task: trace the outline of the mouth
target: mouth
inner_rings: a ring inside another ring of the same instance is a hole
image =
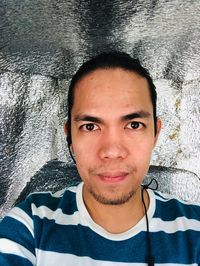
[[[104,172],[99,174],[98,173],[98,177],[99,177],[101,181],[111,183],[119,182],[122,181],[127,177],[128,173],[126,172]]]

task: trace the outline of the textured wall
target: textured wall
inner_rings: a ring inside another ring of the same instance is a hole
[[[199,138],[200,126],[200,32],[199,28],[200,20],[200,2],[189,0],[135,0],[77,1],[67,0],[23,0],[19,1],[9,0],[0,0],[0,173],[0,213],[4,214],[10,207],[32,175],[48,160],[57,158],[68,162],[69,158],[66,147],[62,124],[65,116],[67,88],[68,80],[83,60],[97,53],[114,49],[125,51],[140,59],[144,66],[148,67],[157,86],[159,105],[159,113],[163,121],[163,130],[152,160],[152,164],[185,169],[193,172],[200,176],[200,142]]]

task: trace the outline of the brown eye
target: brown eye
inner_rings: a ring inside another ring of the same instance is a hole
[[[89,124],[85,125],[86,130],[90,131],[94,130],[94,124]]]
[[[131,122],[131,125],[130,123],[131,128],[136,129],[138,129],[140,127],[140,123],[138,122]]]
[[[145,126],[143,123],[135,121],[131,122],[127,125],[128,130],[129,129],[133,129],[134,130],[141,129],[142,127],[146,127]]]
[[[98,129],[98,128],[95,124],[91,123],[87,123],[89,124],[85,124],[81,126],[81,130],[82,129],[85,131],[94,131]]]

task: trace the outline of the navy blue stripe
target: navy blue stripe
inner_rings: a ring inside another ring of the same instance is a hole
[[[122,241],[113,241],[106,239],[92,231],[90,228],[79,225],[75,226],[71,225],[67,226],[59,225],[54,226],[54,222],[46,219],[43,222],[43,226],[46,226],[41,237],[40,233],[43,227],[37,229],[38,233],[36,241],[37,248],[45,250],[73,254],[79,256],[88,256],[94,259],[121,262],[144,262],[147,249],[147,242],[146,233],[142,232],[130,239]],[[195,231],[189,230],[185,232],[177,232],[173,234],[167,234],[163,232],[151,233],[152,248],[156,263],[178,263],[182,264],[195,263],[199,258],[198,250],[200,245],[200,238]]]
[[[200,245],[200,235],[195,232],[196,231],[189,230],[184,232],[180,231],[177,232],[173,234],[167,234],[163,232],[153,233],[150,234],[152,245],[152,251],[157,263],[170,263],[185,264],[200,263],[199,249]]]
[[[74,212],[78,211],[77,203],[76,202],[76,195],[75,193],[70,191],[66,191],[63,196],[61,201],[59,205],[59,208],[61,208],[63,213],[68,215],[72,215]]]
[[[180,202],[175,199],[171,199],[165,202],[161,201],[156,199],[156,210],[154,214],[155,219],[156,218],[160,218],[165,221],[170,221],[174,220],[179,217],[183,217],[184,216],[189,219],[193,219],[200,220],[200,206],[194,205],[188,205]]]
[[[36,205],[36,207],[45,206],[49,208],[53,211],[57,210],[58,208],[62,208],[63,213],[70,215],[77,211],[78,210],[76,202],[76,194],[73,192],[69,191],[65,191],[64,195],[60,198],[54,197],[49,193],[39,193],[31,194],[26,200],[22,202],[18,205],[16,206],[22,209],[32,218],[31,205],[32,203]]]
[[[34,242],[33,238],[30,232],[29,231],[23,224],[16,220],[8,216],[7,216],[2,220],[0,228],[0,238],[6,238],[15,242],[23,246],[27,249],[34,255],[35,255]]]
[[[18,208],[22,209],[32,220],[32,216],[31,203],[28,199],[28,197],[26,200],[21,202],[21,203],[16,206],[16,207],[20,207]]]
[[[30,261],[26,259],[15,255],[9,254],[4,254],[0,252],[0,265],[3,266],[11,266],[9,265],[16,266],[33,266],[31,262]]]
[[[38,228],[37,229],[38,235],[37,233],[36,244],[37,248],[48,251],[53,251],[63,253],[73,254],[79,256],[87,256],[99,260],[103,260],[125,262],[139,262],[144,260],[146,249],[145,245],[143,244],[145,239],[145,234],[141,232],[140,236],[136,236],[135,241],[130,240],[124,241],[111,241],[102,237],[94,232],[88,228],[80,225],[76,226],[68,226],[56,225],[54,230],[52,226],[54,221],[50,221],[50,225],[46,227],[46,222],[49,224],[47,221],[43,221],[43,226],[45,225],[45,229],[41,237],[40,233],[43,227]]]

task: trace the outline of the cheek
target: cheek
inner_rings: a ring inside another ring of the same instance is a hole
[[[75,154],[76,166],[80,176],[82,180],[85,180],[86,175],[87,177],[88,170],[90,163],[89,155],[87,151],[82,152],[82,149],[81,151],[77,150],[76,150]]]
[[[130,152],[133,156],[134,153],[135,158],[138,162],[139,163],[144,164],[142,163],[148,162],[150,161],[151,155],[154,145],[153,139],[152,141],[146,140],[140,141],[142,140],[139,140],[133,144],[130,148]]]
[[[76,145],[73,145],[73,148],[76,159],[77,169],[78,167],[81,171],[86,170],[93,165],[93,161],[95,160],[95,147],[94,143],[90,142],[80,141],[76,141]]]
[[[84,139],[79,139],[78,141],[74,141],[75,144],[73,145],[73,149],[76,156],[77,157],[83,157],[83,156],[87,158],[87,156],[91,156],[90,155],[95,149],[94,141],[88,140],[88,141]]]
[[[134,165],[136,168],[137,175],[139,176],[139,180],[143,179],[146,175],[149,169],[150,161],[151,159],[152,147],[151,143],[147,142],[148,143],[144,143],[139,145],[138,144],[136,150],[133,156],[132,156],[134,164]]]

